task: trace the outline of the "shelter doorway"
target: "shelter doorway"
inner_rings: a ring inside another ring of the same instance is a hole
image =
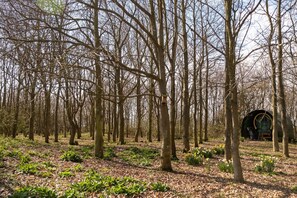
[[[256,110],[251,112],[246,115],[242,122],[242,127],[241,132],[243,137],[252,139],[253,140],[257,140],[270,139],[271,141],[272,135],[272,116],[268,111],[262,110]]]

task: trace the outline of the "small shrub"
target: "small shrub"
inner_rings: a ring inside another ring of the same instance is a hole
[[[141,184],[137,183],[133,183],[128,185],[124,183],[122,184],[124,185],[116,185],[111,187],[108,192],[111,194],[123,194],[128,196],[137,195],[135,194],[140,194],[146,190],[145,186]]]
[[[225,152],[224,145],[219,145],[215,147],[212,149],[212,152],[216,155],[224,155]]]
[[[39,156],[39,155],[36,151],[30,150],[29,149],[28,154],[31,156]]]
[[[78,164],[73,167],[74,171],[78,172],[82,172],[84,168],[83,167],[81,164]]]
[[[146,190],[146,184],[143,182],[134,179],[129,177],[120,178],[116,178],[108,176],[105,176],[101,175],[94,171],[89,171],[86,176],[86,177],[83,181],[76,183],[71,186],[72,191],[83,192],[94,192],[99,193],[104,191],[105,192],[109,194],[122,194],[126,195],[131,196],[142,193]]]
[[[9,197],[12,198],[26,198],[24,197],[39,198],[43,197],[46,198],[56,198],[58,197],[56,193],[50,189],[49,189],[45,187],[38,187],[26,186],[28,187],[24,187],[17,190]]]
[[[203,156],[199,155],[197,156],[194,154],[190,154],[190,153],[186,155],[185,160],[187,163],[187,164],[195,166],[198,166],[203,164]]]
[[[110,160],[114,157],[116,157],[116,155],[114,151],[114,148],[110,147],[109,147],[105,149],[104,154],[104,159],[109,160]]]
[[[276,160],[278,160],[274,157],[268,156],[261,156],[260,159],[260,164],[256,164],[255,169],[256,172],[260,172],[273,173],[275,168]]]
[[[14,158],[19,159],[21,155],[21,152],[18,150],[15,149],[7,153],[7,156],[10,157]]]
[[[213,154],[211,150],[210,149],[200,148],[196,148],[192,150],[192,153],[197,156],[203,156],[205,158],[212,158],[213,156]]]
[[[51,178],[53,176],[51,172],[45,171],[43,172],[39,172],[38,175],[39,177],[46,178]]]
[[[78,190],[72,189],[68,189],[70,190],[66,190],[64,193],[60,198],[84,198],[86,197],[84,193],[80,192],[76,191]]]
[[[218,167],[220,171],[228,173],[233,173],[234,171],[233,165],[232,161],[228,161],[224,160],[222,162],[221,160],[218,164]]]
[[[51,168],[56,167],[56,165],[49,161],[44,162],[42,164],[47,168]]]
[[[211,167],[210,160],[209,158],[206,158],[204,162],[205,168],[208,173],[211,171]]]
[[[3,150],[0,150],[0,168],[3,168],[4,166],[4,157]]]
[[[79,154],[78,155],[75,151],[71,150],[69,150],[65,152],[64,153],[61,157],[62,160],[74,162],[81,163],[83,161]]]
[[[74,174],[70,171],[72,170],[67,169],[66,170],[59,173],[59,176],[62,178],[68,178],[74,176]]]
[[[159,183],[161,182],[155,182],[157,183],[152,183],[151,186],[152,190],[160,192],[165,192],[171,189],[165,184]]]
[[[293,193],[297,193],[297,185],[296,185],[292,187],[291,186],[291,190]]]
[[[117,154],[123,160],[131,164],[145,166],[151,166],[152,162],[152,160],[156,159],[159,155],[159,151],[155,149],[149,148],[145,148],[131,147]]]
[[[35,163],[23,163],[23,164],[21,163],[18,168],[20,172],[27,174],[29,174],[33,175],[37,173],[39,166]]]
[[[81,147],[81,151],[82,151],[84,157],[87,158],[91,157],[92,156],[92,152],[94,149],[94,145],[90,145],[92,146],[85,146]]]
[[[29,155],[21,155],[20,158],[20,163],[23,164],[28,163],[32,160],[31,159]]]

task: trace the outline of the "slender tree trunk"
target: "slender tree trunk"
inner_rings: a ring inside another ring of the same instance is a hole
[[[174,0],[174,27],[173,43],[171,49],[172,47],[172,53],[171,57],[168,55],[171,66],[171,71],[170,75],[171,83],[171,94],[170,113],[170,120],[171,140],[172,158],[177,160],[176,147],[175,141],[176,125],[176,85],[175,87],[176,80],[175,76],[176,70],[176,58],[178,39],[178,13],[177,8],[178,10],[177,0]],[[168,54],[169,54],[170,47],[169,46],[167,42],[167,46]],[[166,32],[167,38],[169,38],[168,31]],[[166,22],[166,29],[168,29],[167,24]]]
[[[135,137],[135,142],[138,142],[139,133],[140,134],[142,129],[141,128],[141,100],[140,89],[141,87],[140,82],[140,76],[138,76],[137,79],[137,86],[136,90],[137,98],[136,97],[137,102],[136,107],[137,105],[137,129]]]
[[[161,103],[157,102],[157,113],[156,111],[157,116],[156,114],[157,120],[157,141],[161,141],[161,128],[160,124],[161,120],[160,111],[160,104]]]
[[[95,130],[96,126],[95,121],[96,123],[95,112],[95,105],[93,100],[91,98],[91,108],[90,112],[91,110],[90,121],[90,125],[91,129],[90,130],[90,134],[92,138],[93,141],[95,138]],[[92,97],[91,95],[90,97]]]
[[[205,38],[206,40],[204,46],[205,46],[206,64],[205,88],[205,105],[204,109],[205,111],[204,130],[204,141],[208,141],[208,118],[209,114],[208,110],[209,104],[208,106],[209,97],[208,90],[209,90],[208,86],[209,76],[209,54],[207,40],[207,36],[205,32]]]
[[[154,100],[153,102],[154,98],[154,84],[153,79],[150,79],[150,87],[149,104],[149,127],[147,136],[148,142],[152,142],[152,137],[153,121],[153,110],[154,104],[153,106]],[[151,73],[153,72],[152,63],[151,65]]]
[[[21,84],[21,71],[19,71],[20,73],[18,77],[18,83],[17,90],[15,111],[13,124],[12,131],[12,138],[16,138],[18,126],[19,116],[20,102]]]
[[[184,149],[183,147],[184,152],[188,152],[190,150],[189,131],[190,112],[189,109],[190,109],[189,102],[189,90],[188,86],[189,82],[189,78],[188,63],[189,65],[188,56],[188,49],[186,25],[186,7],[185,2],[186,1],[182,0],[182,20],[183,40],[184,65],[183,86],[184,89],[183,92],[184,99],[183,102],[184,102],[183,111],[183,143]]]
[[[111,99],[110,91],[109,89],[109,94],[108,109],[108,142],[110,142],[111,138],[111,133],[112,129],[111,131],[112,122],[112,118],[111,114],[112,116],[111,105],[111,101],[110,103]],[[109,79],[109,87],[111,87],[111,84]]]
[[[202,68],[204,64],[204,50],[202,50],[202,55],[201,59],[202,59],[200,63],[199,64],[199,143],[202,144],[203,142],[203,101],[202,84]]]
[[[278,152],[279,151],[278,136],[278,118],[277,97],[277,92],[276,73],[276,65],[275,61],[273,57],[272,46],[272,41],[274,33],[274,25],[273,25],[271,17],[269,13],[269,9],[268,0],[266,0],[266,8],[267,16],[269,21],[270,27],[270,33],[268,39],[268,51],[271,67],[272,73],[271,77],[272,89],[272,102],[273,120],[272,127],[273,127],[272,131],[273,149],[274,152]]]
[[[231,132],[233,131],[232,126],[232,119],[231,104],[230,100],[231,102],[230,96],[231,98],[230,87],[230,81],[229,72],[228,68],[225,68],[225,97],[224,107],[225,113],[225,130],[224,128],[225,134],[225,159],[228,161],[230,161],[232,157],[231,150]],[[228,48],[226,46],[226,52]],[[227,60],[226,63],[227,65]]]
[[[118,131],[118,124],[117,109],[117,105],[118,107],[117,103],[116,88],[116,86],[114,86],[115,95],[114,100],[113,116],[113,134],[112,139],[113,137],[113,142],[116,142]]]
[[[278,0],[278,14],[277,18],[278,28],[278,73],[279,97],[279,104],[281,119],[281,125],[283,136],[283,154],[285,157],[289,157],[288,135],[287,118],[286,104],[285,97],[283,74],[283,50],[282,31],[282,21],[281,10],[282,0]]]
[[[234,180],[237,182],[242,182],[244,181],[241,164],[239,150],[239,142],[240,144],[239,137],[239,130],[238,109],[237,86],[236,78],[235,73],[236,73],[235,52],[235,38],[232,31],[233,30],[231,22],[232,4],[233,4],[232,0],[225,0],[225,5],[226,32],[226,40],[228,40],[225,45],[229,45],[228,47],[228,51],[226,51],[226,61],[227,65],[226,66],[228,72],[229,70],[230,84],[231,101],[232,119],[233,124],[232,155],[234,171]]]
[[[198,74],[197,67],[197,38],[196,34],[194,34],[193,47],[193,55],[194,53],[193,62],[193,77],[194,91],[193,89],[194,104],[193,123],[194,127],[193,131],[194,143],[194,147],[198,147],[199,146],[198,141],[198,130],[197,121],[198,105],[197,86],[197,78]],[[196,5],[194,2],[193,17],[193,21],[194,31],[195,33],[197,28],[196,15]]]
[[[104,144],[103,135],[103,126],[102,101],[102,84],[101,67],[99,58],[100,50],[99,51],[100,47],[99,22],[99,10],[98,8],[99,4],[99,0],[94,0],[94,32],[95,52],[94,50],[95,56],[96,80],[96,93],[95,97],[96,105],[95,116],[96,114],[96,121],[95,142],[95,157],[102,158],[103,158],[103,142]]]
[[[59,81],[59,84],[57,92],[56,100],[55,115],[55,121],[54,125],[55,125],[54,129],[55,127],[54,132],[54,142],[58,142],[59,130],[58,120],[59,108],[59,104],[60,92],[61,88],[61,84]]]
[[[154,44],[156,56],[157,58],[159,78],[158,83],[161,96],[160,111],[161,120],[160,118],[160,125],[162,134],[161,165],[161,169],[167,171],[172,171],[171,160],[171,147],[170,126],[168,109],[167,98],[167,91],[166,74],[164,44],[164,17],[165,1],[161,0],[157,0],[158,22],[158,32],[157,29],[155,14],[154,1],[150,0],[151,20],[152,30],[154,38],[155,44]],[[155,42],[158,41],[158,44]]]
[[[44,132],[45,142],[48,143],[49,143],[50,128],[51,124],[50,121],[51,123],[50,109],[51,111],[51,104],[50,87],[48,91],[45,87],[45,102],[44,119]]]
[[[36,112],[35,114],[35,89],[37,81],[36,74],[34,73],[33,81],[31,85],[30,96],[30,111],[29,128],[29,138],[30,140],[34,140],[34,130],[35,116]]]

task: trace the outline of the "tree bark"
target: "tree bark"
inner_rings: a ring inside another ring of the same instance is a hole
[[[189,82],[189,76],[188,63],[189,65],[188,56],[188,46],[186,26],[186,9],[185,0],[182,0],[182,17],[183,45],[184,65],[183,85],[183,100],[183,104],[184,102],[183,109],[183,150],[184,152],[188,152],[190,150],[189,131],[189,127],[190,113],[189,108],[190,110],[189,101],[189,90],[188,86]]]
[[[226,45],[229,44],[228,51],[226,51],[226,64],[227,62],[226,69],[228,73],[229,71],[230,82],[229,89],[230,87],[231,99],[231,107],[233,127],[232,151],[232,155],[234,171],[234,180],[237,182],[242,182],[244,181],[241,164],[239,150],[239,132],[238,109],[237,86],[237,85],[235,73],[236,73],[236,65],[235,60],[236,62],[235,49],[235,37],[233,34],[233,29],[231,21],[232,15],[232,7],[233,1],[231,0],[225,0],[225,5],[226,39]]]
[[[104,142],[103,135],[103,128],[102,99],[102,91],[103,93],[102,86],[103,88],[102,80],[101,67],[99,58],[100,50],[100,45],[99,24],[99,10],[98,8],[99,4],[99,0],[94,0],[94,30],[94,41],[95,47],[94,51],[95,55],[95,59],[96,79],[96,89],[95,102],[96,108],[95,112],[96,118],[95,145],[95,157],[102,158],[104,157],[103,152],[103,146]]]
[[[283,154],[285,157],[289,157],[288,135],[287,118],[287,114],[285,96],[284,86],[283,73],[283,52],[282,25],[282,21],[281,10],[282,0],[278,0],[278,12],[277,16],[278,30],[278,74],[279,96],[278,101],[279,99],[279,104],[281,119],[281,125],[283,136]]]
[[[272,128],[273,126],[272,132],[273,150],[274,152],[278,152],[279,151],[278,136],[278,118],[277,97],[277,92],[276,73],[276,65],[275,61],[273,57],[272,46],[272,41],[274,33],[274,29],[271,17],[269,13],[269,9],[268,0],[266,0],[266,14],[268,18],[270,27],[270,33],[268,39],[268,53],[271,66],[271,70],[272,74],[271,74],[272,94],[272,107],[273,119]]]

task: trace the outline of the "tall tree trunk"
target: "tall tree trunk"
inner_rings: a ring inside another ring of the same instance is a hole
[[[161,165],[161,169],[167,171],[172,171],[171,160],[171,147],[170,126],[168,108],[167,99],[166,72],[165,62],[164,41],[164,14],[165,4],[164,6],[165,1],[161,0],[157,0],[158,22],[158,32],[157,29],[156,18],[154,4],[155,4],[153,0],[150,0],[151,19],[152,31],[154,38],[154,42],[155,51],[157,59],[159,78],[158,83],[161,96],[160,111],[161,120],[160,118],[160,125],[162,134]],[[158,43],[155,42],[158,41]]]
[[[55,121],[54,125],[55,125],[54,129],[55,127],[54,132],[54,142],[58,142],[59,130],[58,120],[59,108],[59,100],[60,96],[61,84],[59,80],[59,83],[57,93],[56,100],[55,115]]]
[[[202,84],[202,68],[204,64],[204,50],[202,50],[202,54],[201,61],[199,64],[199,143],[202,144],[203,142],[203,101]],[[204,47],[205,46],[201,47],[204,48]]]
[[[241,164],[239,150],[239,133],[238,106],[237,90],[236,75],[235,77],[236,69],[236,65],[235,60],[236,62],[235,49],[235,37],[233,34],[233,29],[231,20],[232,16],[231,14],[232,12],[232,7],[233,3],[232,0],[225,0],[225,11],[226,32],[226,47],[228,44],[228,47],[226,53],[226,61],[227,65],[226,66],[227,72],[229,72],[230,82],[231,104],[232,116],[233,128],[232,151],[232,155],[234,171],[234,180],[238,182],[242,182],[244,181]]]
[[[109,87],[108,94],[108,142],[110,142],[111,138],[112,128],[111,130],[112,126],[112,115],[111,100],[111,84],[110,75],[108,72],[108,80],[109,78],[108,83]]]
[[[276,65],[275,61],[273,57],[272,46],[272,41],[274,33],[274,25],[273,25],[271,17],[269,13],[269,2],[270,1],[266,0],[266,13],[269,21],[270,29],[270,33],[268,39],[268,50],[269,58],[271,66],[272,76],[271,74],[272,92],[272,103],[273,119],[272,128],[273,126],[272,132],[273,150],[274,152],[278,152],[279,151],[278,136],[278,118],[277,97],[277,91],[276,72]]]
[[[197,78],[198,74],[197,65],[197,36],[198,35],[194,34],[193,47],[193,55],[194,53],[193,62],[193,82],[194,86],[193,90],[194,104],[193,123],[194,127],[193,131],[194,143],[194,147],[198,147],[199,146],[198,141],[198,130],[197,121],[198,105],[197,86]],[[195,33],[197,28],[196,15],[196,5],[194,2],[193,17],[193,21],[194,31]]]
[[[225,130],[224,128],[225,134],[225,159],[228,161],[230,161],[232,157],[231,150],[231,132],[233,131],[232,126],[232,114],[231,110],[230,87],[230,81],[228,68],[225,68],[225,92],[224,96],[225,100],[224,102],[225,120]]]
[[[208,141],[208,117],[209,115],[208,110],[209,104],[208,106],[209,97],[208,90],[209,90],[208,86],[209,76],[209,54],[207,40],[207,36],[205,31],[205,38],[206,40],[204,46],[205,46],[206,64],[206,68],[205,85],[205,105],[204,109],[205,111],[204,130],[204,141]]]
[[[281,10],[282,0],[278,0],[278,12],[277,16],[278,30],[278,74],[279,96],[278,101],[279,99],[279,104],[281,119],[281,125],[283,136],[283,154],[285,157],[289,157],[288,135],[287,118],[286,105],[285,96],[283,74],[283,50],[282,31],[282,21]]]
[[[13,124],[12,129],[12,138],[16,138],[18,126],[19,118],[20,101],[21,85],[22,84],[21,81],[21,71],[18,72],[20,72],[18,76],[18,80],[17,93],[16,98],[15,111]]]
[[[137,76],[137,86],[136,90],[137,98],[136,97],[137,102],[136,107],[137,105],[137,129],[135,137],[135,142],[138,142],[139,133],[140,134],[142,129],[141,128],[141,98],[140,87],[141,89],[140,80],[140,76]]]
[[[171,83],[171,93],[170,114],[170,120],[171,140],[172,158],[177,160],[176,147],[175,141],[176,125],[176,85],[175,87],[176,80],[175,76],[176,70],[176,56],[177,52],[178,36],[178,13],[177,8],[178,10],[177,0],[174,0],[174,28],[173,41],[171,49],[172,49],[172,55],[169,54],[170,48],[169,43],[167,43],[167,51],[169,59],[171,66],[171,71],[170,75]],[[169,36],[168,31],[166,31],[167,39]],[[166,30],[168,29],[167,22],[166,24]]]
[[[35,89],[37,81],[36,75],[34,71],[33,77],[33,81],[31,85],[30,96],[30,111],[29,128],[29,138],[30,140],[34,140],[34,130],[35,116],[36,112],[35,114],[35,94],[36,96]]]
[[[160,111],[160,102],[157,102],[157,106],[156,104],[157,108],[156,112],[157,111],[156,113],[157,125],[157,141],[161,141],[161,128],[160,124],[161,120]]]
[[[149,121],[148,120],[149,124],[149,127],[147,137],[148,142],[152,142],[152,138],[153,122],[153,112],[154,104],[153,106],[154,102],[154,83],[153,79],[150,79],[150,87],[149,104],[149,119],[148,117]],[[151,64],[151,73],[153,72],[152,63]]]
[[[188,77],[189,79],[188,63],[189,65],[188,56],[188,49],[186,25],[186,9],[185,0],[182,0],[182,20],[183,40],[183,48],[184,62],[184,66],[183,85],[183,94],[184,98],[183,103],[184,103],[183,110],[183,147],[184,152],[188,152],[190,150],[189,131],[190,111],[189,112],[190,107],[189,100],[189,86],[188,88],[189,81]]]
[[[45,102],[44,119],[44,132],[45,142],[48,143],[49,143],[50,128],[51,124],[50,121],[51,123],[51,114],[50,116],[51,112],[50,113],[51,109],[51,104],[50,87],[48,91],[47,88],[45,88]]]
[[[114,100],[113,115],[113,137],[112,135],[113,142],[117,142],[116,141],[118,134],[118,122],[117,109],[118,103],[117,105],[118,101],[117,103],[118,100],[117,99],[116,82],[114,88],[115,95]]]
[[[96,118],[95,145],[95,157],[102,158],[103,158],[103,145],[104,141],[103,136],[103,129],[102,98],[103,92],[102,88],[103,86],[101,72],[102,74],[101,67],[99,58],[100,50],[100,45],[99,24],[99,7],[98,9],[99,4],[99,0],[94,0],[94,41],[95,47],[94,51],[95,55],[95,59],[96,79],[96,88],[95,103],[96,107],[95,114]]]

